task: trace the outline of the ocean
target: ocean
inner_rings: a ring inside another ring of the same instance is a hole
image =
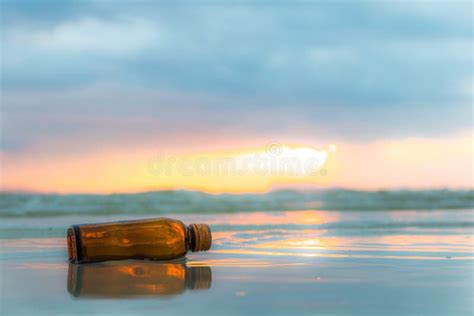
[[[90,195],[22,194],[3,193],[0,197],[0,263],[1,289],[0,310],[2,315],[104,315],[130,315],[156,313],[163,315],[397,315],[470,315],[474,312],[472,296],[473,272],[474,195],[472,190],[388,191],[369,192],[333,189],[307,192],[285,190],[261,194],[217,195],[188,191],[165,191],[134,194]],[[186,259],[178,262],[151,262],[129,261],[83,265],[68,264],[65,243],[65,233],[68,226],[74,224],[166,216],[180,219],[187,223],[208,223],[213,233],[213,246],[209,252],[189,253]]]
[[[105,195],[95,194],[48,194],[0,193],[0,217],[13,217],[32,216],[36,217],[51,216],[80,215],[137,215],[183,213],[194,213],[198,214],[290,210],[304,210],[308,209],[348,211],[357,210],[417,210],[470,209],[474,204],[474,190],[431,190],[361,191],[338,189],[329,189],[314,191],[300,191],[282,190],[259,194],[209,194],[201,192],[180,190],[176,191],[161,191],[130,194],[109,194]]]

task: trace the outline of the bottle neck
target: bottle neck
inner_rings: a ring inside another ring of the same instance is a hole
[[[212,240],[212,236],[211,231],[209,226],[205,224],[190,224],[187,228],[187,237],[186,235],[188,249],[193,252],[202,251],[206,251],[211,248]]]

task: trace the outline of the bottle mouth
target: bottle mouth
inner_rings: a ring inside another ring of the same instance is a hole
[[[189,249],[194,252],[201,251],[206,251],[211,248],[212,240],[212,236],[211,231],[209,226],[205,224],[190,224],[187,228],[187,236]]]

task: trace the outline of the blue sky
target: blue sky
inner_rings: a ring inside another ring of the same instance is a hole
[[[54,150],[70,151],[92,149],[116,143],[145,143],[163,145],[172,137],[185,143],[190,138],[202,143],[211,132],[229,140],[238,137],[321,143],[332,141],[360,142],[411,137],[442,137],[472,129],[472,2],[468,1],[335,1],[222,1],[138,1],[2,1],[1,39],[2,95],[2,149],[7,152],[26,152],[39,143]]]

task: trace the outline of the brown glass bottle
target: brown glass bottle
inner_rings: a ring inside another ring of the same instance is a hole
[[[210,250],[212,238],[209,226],[204,224],[191,224],[187,227],[179,220],[164,218],[156,218],[154,219],[136,220],[94,224],[75,225],[70,227],[67,232],[68,253],[69,261],[75,263],[98,262],[112,260],[138,259],[165,260],[176,259],[185,256],[189,249],[194,252]]]
[[[160,297],[167,297],[181,294],[188,290],[205,290],[210,288],[212,280],[212,272],[210,266],[188,266],[183,262],[164,262],[141,261],[127,261],[105,262],[85,265],[69,264],[67,284],[68,292],[75,297],[82,298],[130,298],[147,296]]]

